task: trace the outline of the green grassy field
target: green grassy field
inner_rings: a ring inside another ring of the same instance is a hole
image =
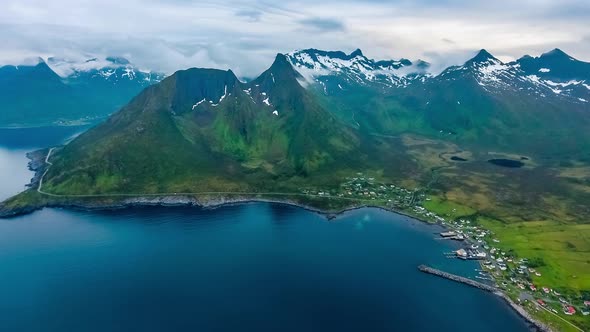
[[[533,276],[533,282],[541,287],[545,286],[558,289],[570,289],[578,291],[590,289],[590,224],[570,224],[547,220],[543,221],[533,221],[505,223],[485,217],[478,217],[477,222],[488,229],[492,230],[501,241],[497,246],[505,250],[512,250],[520,257],[525,257],[531,259],[540,259],[545,265],[536,268],[543,276]]]

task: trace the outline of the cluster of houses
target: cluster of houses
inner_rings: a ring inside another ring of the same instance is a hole
[[[391,184],[378,183],[375,178],[366,176],[359,172],[356,177],[348,177],[345,182],[341,184],[341,190],[336,194],[340,197],[355,198],[366,200],[380,200],[388,202],[390,206],[401,207],[406,207],[416,200],[424,197],[424,195],[416,195],[413,191]]]
[[[412,210],[417,215],[425,217],[426,219],[441,223],[445,223],[446,219],[432,212],[421,206],[417,205],[415,205]]]
[[[493,238],[492,232],[472,224],[469,220],[461,219],[453,221],[448,220],[433,213],[420,206],[416,206],[413,212],[430,217],[446,226],[451,230],[440,234],[442,238],[461,241],[468,240],[472,245],[454,252],[457,258],[464,259],[474,259],[481,260],[481,266],[498,279],[508,278],[512,285],[524,292],[529,292],[536,300],[538,305],[556,314],[558,313],[557,307],[566,315],[573,315],[577,313],[576,307],[581,308],[580,313],[585,316],[590,315],[590,301],[584,301],[582,305],[575,306],[560,293],[547,287],[538,288],[531,281],[533,276],[542,277],[541,273],[534,268],[529,266],[529,261],[525,258],[517,259],[505,251],[488,243],[500,243],[499,239]],[[500,287],[507,288],[508,282],[502,282]]]
[[[556,304],[561,307],[564,314],[571,316],[577,313],[576,307],[572,305],[570,301],[566,300],[561,294],[553,290],[543,286],[541,295],[538,297],[536,301],[538,305],[556,314],[559,312],[554,308],[555,305],[551,306],[550,304]],[[583,305],[579,306],[582,315],[586,316],[590,315],[590,301],[584,301]],[[532,291],[537,292],[539,290],[530,288]]]

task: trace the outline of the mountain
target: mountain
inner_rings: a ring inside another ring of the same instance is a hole
[[[294,53],[289,58],[297,70],[301,72],[310,88],[320,97],[324,106],[343,121],[367,133],[389,135],[412,132],[433,137],[443,137],[467,144],[490,148],[499,147],[524,151],[553,152],[578,151],[583,146],[590,146],[586,129],[590,123],[590,86],[583,79],[587,72],[587,64],[576,60],[562,52],[550,52],[528,62],[542,69],[539,77],[530,73],[540,71],[530,64],[526,66],[518,62],[504,63],[485,50],[481,50],[462,65],[449,67],[436,76],[422,72],[404,75],[399,71],[418,66],[408,61],[400,60],[386,70],[377,70],[376,62],[365,58],[360,51],[349,55],[339,52],[307,50]],[[559,73],[559,80],[549,81],[552,77],[547,75],[552,72]]]
[[[6,125],[14,123],[27,122],[36,118],[54,118],[54,115],[48,113],[58,109],[61,114],[70,114],[70,110],[76,105],[76,101],[69,97],[74,95],[73,89],[64,83],[60,77],[54,72],[49,67],[42,59],[38,64],[34,65],[18,66],[6,66],[0,67],[0,103],[2,111],[0,114],[0,125]]]
[[[361,162],[363,153],[352,156],[351,152],[358,150],[362,140],[355,132],[341,123],[318,103],[315,96],[299,84],[301,77],[293,68],[285,56],[279,54],[271,67],[250,83],[241,83],[233,72],[210,69],[190,69],[181,71],[146,89],[104,123],[80,136],[55,155],[54,165],[47,174],[44,186],[54,192],[142,192],[222,190],[236,189],[251,190],[270,189],[278,184],[287,186],[305,177],[329,174],[318,181],[328,181],[333,170],[353,167]]]
[[[162,80],[165,75],[148,71],[140,70],[123,57],[107,57],[104,59],[93,58],[80,63],[52,57],[48,59],[48,63],[56,72],[60,72],[66,81],[73,84],[107,84],[116,85],[120,88],[129,85],[134,85],[156,83]]]
[[[426,128],[453,135],[457,140],[481,146],[510,148],[525,151],[548,151],[578,149],[581,137],[587,137],[582,128],[590,124],[587,114],[588,107],[576,98],[558,93],[532,79],[515,64],[506,64],[482,49],[476,56],[462,65],[446,69],[439,75],[417,86],[409,87],[407,93],[412,99],[411,107],[420,114]],[[571,129],[577,127],[581,130],[572,133]],[[552,139],[544,139],[550,132]]]
[[[287,54],[288,61],[310,82],[316,82],[322,85],[325,94],[338,94],[356,85],[362,85],[382,89],[408,85],[413,81],[426,75],[429,64],[420,60],[414,64],[409,59],[391,60],[382,60],[378,61],[367,58],[359,48],[348,55],[340,51],[326,51],[314,49],[306,49]]]
[[[103,60],[91,59],[81,63],[76,63],[62,59],[50,58],[46,62],[40,58],[35,65],[4,66],[0,68],[0,104],[3,110],[0,116],[0,126],[30,126],[81,122],[103,117],[119,109],[144,88],[161,80],[164,75],[140,71],[123,58],[110,57]]]
[[[403,122],[389,116],[391,108],[397,107],[394,102],[383,100],[389,95],[394,94],[399,90],[428,79],[431,75],[428,71],[430,64],[420,60],[413,62],[407,59],[391,60],[375,60],[367,58],[359,49],[349,54],[339,51],[326,51],[314,49],[308,49],[287,54],[287,58],[293,66],[303,77],[302,84],[317,95],[322,105],[342,121],[350,126],[368,132],[391,133],[383,127],[393,127],[392,120],[396,127],[403,126]]]
[[[516,62],[527,75],[536,75],[545,79],[551,79],[562,82],[575,80],[590,81],[590,63],[586,62],[580,61],[570,56],[561,50],[557,48],[553,50],[545,53],[538,57],[525,56],[517,60]]]
[[[172,192],[237,189],[246,190],[284,186],[291,190],[310,183],[327,183],[335,177],[360,169],[373,169],[392,173],[415,162],[398,159],[400,147],[376,139],[410,133],[458,144],[480,151],[498,150],[549,156],[581,154],[590,147],[590,121],[588,104],[566,93],[557,92],[534,79],[516,63],[504,63],[483,49],[462,65],[448,68],[438,75],[414,72],[414,67],[427,67],[421,63],[402,59],[398,61],[376,61],[366,58],[360,50],[350,53],[306,50],[285,55],[279,54],[270,68],[248,83],[241,82],[232,71],[195,68],[181,71],[147,88],[107,121],[79,137],[56,154],[45,183],[49,191],[57,193]],[[76,85],[57,80],[69,89]],[[104,79],[99,68],[94,77]],[[117,60],[127,71],[125,61]]]
[[[578,101],[584,103],[590,102],[590,63],[577,60],[559,49],[555,49],[538,57],[525,56],[517,60],[514,65],[518,66],[527,76],[532,81],[556,94],[572,97]]]

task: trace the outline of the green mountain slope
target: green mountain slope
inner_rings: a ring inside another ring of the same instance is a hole
[[[274,187],[275,180],[296,181],[300,177],[320,176],[333,170],[357,166],[363,158],[358,153],[352,158],[351,153],[358,150],[361,140],[356,133],[344,125],[319,105],[314,97],[298,83],[299,76],[283,56],[279,55],[273,65],[257,79],[247,84],[240,82],[232,72],[209,69],[192,69],[180,71],[156,85],[148,88],[106,122],[82,135],[57,154],[45,181],[46,190],[56,193],[167,192],[178,191],[223,190],[265,187],[264,182],[269,182],[267,189]]]
[[[356,72],[359,66],[326,68],[326,64],[336,63],[341,64],[343,60],[322,58],[314,60],[310,55],[307,62],[298,62],[297,54],[290,59],[301,72],[314,73],[310,86],[326,108],[343,121],[363,132],[381,135],[398,135],[404,133],[412,133],[462,144],[480,149],[511,151],[517,153],[533,153],[553,157],[567,155],[584,156],[590,148],[590,96],[590,86],[583,80],[586,74],[587,64],[555,51],[537,58],[506,64],[482,49],[477,55],[462,65],[448,68],[436,76],[414,74],[404,75],[397,70],[389,71],[384,79],[366,69],[362,77]]]

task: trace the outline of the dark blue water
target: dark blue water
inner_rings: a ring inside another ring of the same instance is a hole
[[[454,249],[453,243],[433,239],[440,229],[394,214],[374,209],[357,210],[330,221],[317,214],[298,208],[259,203],[205,210],[184,208],[142,208],[108,212],[81,212],[47,209],[22,217],[0,221],[0,331],[338,331],[527,331],[527,325],[494,295],[418,272],[417,265],[426,264],[464,275],[474,275],[475,263],[446,259],[443,254]],[[0,181],[15,177],[0,172]]]
[[[2,331],[166,331],[175,330],[208,331],[426,331],[526,331],[526,325],[496,297],[478,290],[418,272],[416,266],[423,263],[470,275],[476,265],[444,258],[443,253],[453,249],[449,242],[432,240],[437,229],[393,214],[372,209],[354,211],[332,221],[302,209],[266,204],[250,204],[207,211],[181,208],[148,208],[102,213],[87,213],[47,209],[25,217],[0,221],[0,326]]]

